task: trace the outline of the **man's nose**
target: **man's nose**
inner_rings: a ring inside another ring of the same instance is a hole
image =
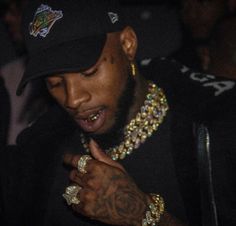
[[[87,102],[90,100],[91,96],[88,90],[84,87],[73,81],[71,81],[67,83],[66,92],[66,100],[65,107],[71,110],[77,110],[82,104]]]

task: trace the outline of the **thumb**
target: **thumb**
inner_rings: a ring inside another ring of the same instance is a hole
[[[89,146],[92,157],[97,160],[101,162],[103,162],[109,165],[120,169],[125,172],[125,170],[122,165],[117,162],[113,161],[99,146],[92,138],[89,143]]]

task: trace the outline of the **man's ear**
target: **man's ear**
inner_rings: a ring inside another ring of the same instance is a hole
[[[120,34],[120,40],[122,48],[128,59],[129,60],[131,61],[134,60],[136,54],[138,42],[137,44],[137,37],[134,31],[131,27],[128,26],[124,28]]]

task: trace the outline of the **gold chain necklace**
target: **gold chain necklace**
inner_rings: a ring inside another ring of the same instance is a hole
[[[140,112],[138,112],[135,118],[131,120],[129,124],[124,128],[124,140],[118,145],[109,149],[105,150],[108,155],[114,160],[123,159],[128,155],[130,155],[133,151],[135,149],[139,148],[140,145],[145,142],[147,138],[151,136],[153,132],[157,130],[159,126],[162,122],[169,108],[165,95],[161,88],[158,88],[154,83],[150,81],[149,84],[148,93],[144,102],[144,105],[141,107]],[[83,133],[81,133],[81,141],[86,151],[89,152],[88,143]]]

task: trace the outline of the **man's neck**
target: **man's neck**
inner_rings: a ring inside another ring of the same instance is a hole
[[[139,75],[137,75],[136,80],[135,94],[134,99],[133,105],[131,106],[127,120],[129,122],[133,119],[140,110],[141,107],[144,103],[148,90],[148,82],[143,76]]]

